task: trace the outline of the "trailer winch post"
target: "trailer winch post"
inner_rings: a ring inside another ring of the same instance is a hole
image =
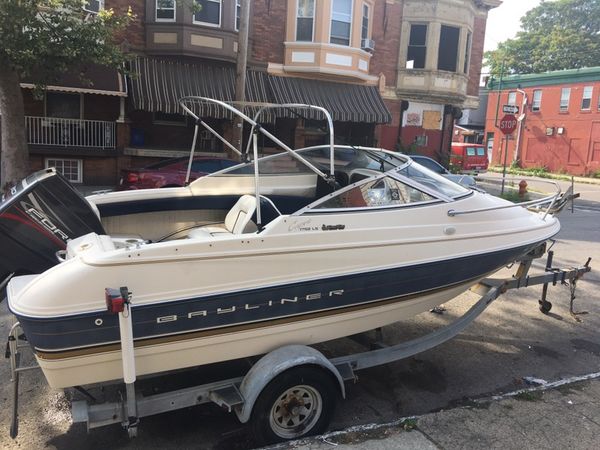
[[[137,437],[137,428],[139,421],[136,398],[135,387],[136,375],[133,331],[132,320],[131,293],[126,286],[119,289],[105,288],[106,303],[108,312],[114,314],[118,314],[121,350],[123,375],[123,379],[126,387],[125,400],[122,404],[123,410],[123,420],[122,424],[127,430],[130,437]]]

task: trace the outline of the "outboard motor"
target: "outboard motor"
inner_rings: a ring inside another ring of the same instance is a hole
[[[91,232],[105,234],[99,218],[85,198],[60,174],[53,167],[32,174],[15,186],[0,202],[0,286],[12,273],[41,273],[59,262],[57,252],[65,249],[67,241]]]

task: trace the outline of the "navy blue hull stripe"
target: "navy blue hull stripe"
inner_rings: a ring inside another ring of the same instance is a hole
[[[201,297],[133,307],[134,339],[140,340],[161,336],[173,335],[261,322],[331,310],[340,310],[383,299],[402,299],[474,280],[511,262],[529,251],[534,245],[497,252],[411,266],[290,284],[235,293]],[[118,316],[103,312],[64,317],[40,319],[17,316],[29,341],[34,348],[46,352],[57,352],[69,349],[103,345],[119,342]],[[135,288],[131,287],[133,292],[135,301]]]

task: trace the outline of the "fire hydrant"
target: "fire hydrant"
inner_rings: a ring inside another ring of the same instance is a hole
[[[527,193],[527,183],[525,180],[521,180],[519,184],[519,189],[518,194],[521,200],[525,200],[524,199]]]

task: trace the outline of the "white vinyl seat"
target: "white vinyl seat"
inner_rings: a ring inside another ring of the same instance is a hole
[[[256,209],[257,205],[256,198],[251,195],[242,195],[227,214],[223,224],[211,225],[196,228],[190,231],[187,238],[199,239],[221,235],[232,234],[242,234],[251,223],[251,219]]]

